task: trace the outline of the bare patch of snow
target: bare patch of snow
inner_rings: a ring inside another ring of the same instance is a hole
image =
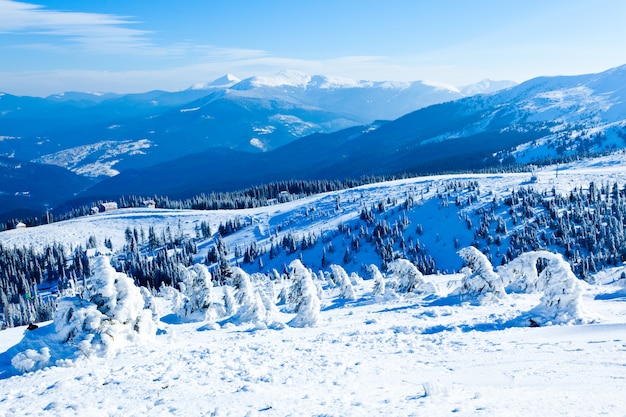
[[[108,176],[113,176],[120,173],[112,167],[119,162],[122,155],[132,155],[141,154],[152,146],[152,142],[146,138],[134,141],[103,141],[93,144],[85,145],[64,150],[37,158],[34,162],[56,165],[64,167],[72,171],[89,177]],[[96,160],[92,162],[85,162],[95,158]]]

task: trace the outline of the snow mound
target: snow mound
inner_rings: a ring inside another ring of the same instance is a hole
[[[18,353],[11,361],[11,365],[19,371],[23,373],[43,368],[49,363],[50,357],[50,349],[44,346],[39,352],[33,349],[28,349],[25,351]]]

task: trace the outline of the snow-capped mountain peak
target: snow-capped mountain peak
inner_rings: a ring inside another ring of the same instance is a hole
[[[517,83],[513,81],[509,80],[504,80],[496,81],[489,79],[484,79],[476,83],[464,86],[459,89],[464,96],[469,96],[479,94],[488,94],[507,88],[517,85]]]
[[[284,70],[270,76],[257,76],[246,79],[237,85],[242,86],[255,88],[264,87],[272,87],[287,86],[305,88],[311,80],[311,76],[302,72],[291,70]]]
[[[227,74],[215,80],[211,83],[211,86],[231,86],[241,81],[239,78],[231,74]]]
[[[340,77],[334,77],[319,75],[315,75],[310,78],[309,85],[311,87],[315,87],[321,89],[348,88],[356,88],[363,87],[365,83],[370,84],[372,82],[366,82],[356,81],[352,79]]]
[[[458,88],[449,84],[444,83],[436,81],[428,80],[425,80],[421,81],[422,84],[427,86],[434,87],[438,90],[446,90],[461,94],[461,93]]]
[[[211,82],[207,83],[196,83],[191,86],[189,90],[205,90],[215,88],[227,88],[231,87],[236,84],[242,81],[235,76],[231,74],[227,74]]]

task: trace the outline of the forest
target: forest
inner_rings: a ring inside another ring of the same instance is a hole
[[[472,245],[486,255],[494,265],[503,265],[525,252],[545,250],[562,253],[580,279],[590,280],[594,273],[604,268],[619,265],[626,261],[626,186],[615,183],[591,183],[586,187],[577,187],[564,195],[554,190],[536,191],[533,184],[517,188],[478,207],[471,205],[481,197],[480,181],[449,180],[436,191],[439,204],[457,207],[459,223],[473,233]],[[387,199],[369,207],[363,207],[358,219],[340,225],[336,230],[317,233],[283,230],[281,239],[275,239],[266,247],[253,242],[247,247],[228,247],[222,238],[248,225],[238,217],[222,224],[214,231],[204,222],[198,225],[195,236],[183,236],[178,230],[168,230],[158,235],[152,228],[145,230],[128,227],[125,234],[126,244],[112,260],[113,266],[133,278],[138,285],[155,291],[164,285],[176,288],[185,268],[193,264],[199,241],[210,242],[210,248],[203,262],[209,267],[215,285],[221,285],[229,276],[231,266],[256,264],[261,271],[265,262],[278,256],[292,257],[322,244],[320,266],[328,267],[327,254],[339,250],[331,243],[334,236],[343,235],[349,243],[342,254],[345,265],[356,258],[364,245],[370,245],[379,257],[381,270],[385,271],[388,264],[399,258],[409,259],[423,274],[441,272],[436,260],[430,253],[430,248],[420,242],[422,224],[410,224],[408,213],[418,204],[418,196],[408,195],[404,201]],[[68,253],[61,244],[53,244],[38,253],[31,248],[0,248],[0,305],[4,318],[4,326],[14,326],[51,319],[58,297],[68,294],[80,294],[89,278],[90,270],[89,255],[94,252],[95,239],[91,238]],[[287,187],[290,191],[289,197],[314,191],[300,183],[275,184],[250,199],[258,202],[267,195],[278,195]],[[461,245],[448,236],[441,236],[447,239],[459,250]],[[339,185],[324,183],[315,187],[331,188]]]

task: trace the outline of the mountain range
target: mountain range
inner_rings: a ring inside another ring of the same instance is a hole
[[[327,133],[381,119],[394,119],[414,110],[434,104],[465,97],[464,91],[484,92],[510,85],[510,82],[484,81],[461,90],[433,83],[421,82],[402,83],[358,81],[317,76],[285,71],[271,77],[252,77],[244,80],[228,75],[207,84],[197,84],[184,91],[174,92],[156,91],[125,95],[71,92],[58,94],[43,98],[0,95],[0,155],[61,166],[84,176],[97,177],[113,176],[126,169],[149,166],[175,158],[218,147],[250,152],[261,152],[275,149],[303,136],[315,133]]]
[[[13,160],[13,165],[42,166],[36,171],[47,172],[47,178],[54,178],[47,166],[54,165],[67,169],[57,181],[77,185],[73,187],[58,187],[45,196],[35,190],[39,174],[1,189],[3,201],[0,215],[30,216],[30,209],[41,210],[73,196],[94,182],[117,175],[126,170],[144,168],[218,148],[253,153],[267,152],[314,133],[327,133],[371,122],[376,119],[393,119],[415,109],[478,92],[488,92],[513,84],[507,81],[496,82],[488,80],[459,89],[430,82],[372,82],[308,75],[291,71],[285,71],[270,77],[253,77],[241,80],[230,74],[209,83],[201,83],[179,92],[154,91],[123,95],[111,93],[65,92],[45,97],[21,97],[0,93],[0,155]],[[9,183],[14,176],[11,172],[2,172]]]
[[[231,75],[175,93],[159,91],[130,95],[67,93],[44,98],[0,96],[0,153],[21,160],[62,166],[79,176],[97,178],[97,183],[88,189],[84,184],[59,198],[104,199],[130,194],[144,195],[158,194],[183,197],[205,192],[236,189],[265,182],[287,179],[322,179],[483,169],[504,164],[533,163],[624,148],[626,113],[625,95],[626,65],[597,74],[536,78],[520,84],[485,82],[462,89],[447,88],[439,84],[422,82],[406,83],[355,81],[285,71],[272,77],[252,77],[242,81]]]
[[[426,107],[391,121],[380,121],[331,133],[309,135],[274,150],[260,154],[251,154],[228,149],[212,149],[144,169],[130,170],[97,184],[84,195],[93,197],[126,194],[162,194],[182,197],[201,190],[229,190],[287,178],[300,179],[357,178],[364,175],[421,174],[490,168],[503,165],[538,163],[612,151],[626,147],[626,106],[625,97],[626,65],[598,74],[561,77],[541,77],[492,94],[474,96]]]

